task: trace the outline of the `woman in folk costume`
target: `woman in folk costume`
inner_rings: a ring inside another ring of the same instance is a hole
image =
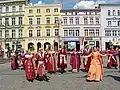
[[[28,81],[32,81],[33,83],[33,79],[34,80],[36,75],[35,74],[34,66],[33,63],[32,58],[33,60],[33,55],[28,54],[26,55],[25,56],[25,68],[26,78]]]
[[[70,64],[72,67],[72,72],[79,72],[80,67],[81,63],[80,53],[75,49],[74,50],[74,51],[71,55],[70,60]]]
[[[58,59],[58,65],[60,69],[61,67],[61,74],[63,74],[64,73],[66,68],[67,68],[67,51],[64,49],[62,49],[60,50],[58,56],[59,54]]]
[[[119,73],[120,71],[120,50],[119,48],[118,52],[119,64]]]
[[[88,73],[91,61],[91,57],[88,57],[87,62],[84,67],[85,67],[85,71],[87,71]],[[90,55],[88,54],[92,53],[92,49],[94,48],[90,47],[89,48],[86,52],[86,55]]]
[[[117,69],[118,63],[116,57],[116,53],[114,49],[113,50],[113,45],[111,48],[107,53],[110,54],[108,57],[108,61],[107,68],[109,68],[109,69],[113,67],[115,67],[115,69]],[[111,54],[112,54],[113,55],[111,55]]]
[[[106,56],[108,55],[103,55],[99,53],[95,47],[94,48],[94,49],[92,53],[87,56],[85,56],[86,58],[91,57],[91,61],[90,66],[88,73],[87,81],[94,81],[98,82],[102,80],[103,72],[103,68],[102,63],[101,56]]]
[[[49,73],[56,73],[56,65],[55,56],[56,54],[54,50],[53,52],[52,48],[49,52],[49,58],[47,64],[47,69]]]
[[[18,59],[18,53],[16,52],[12,52],[11,55],[11,69],[14,70],[18,69],[19,67],[19,65],[17,61]]]

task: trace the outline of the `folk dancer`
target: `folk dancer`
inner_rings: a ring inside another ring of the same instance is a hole
[[[58,58],[58,64],[57,64],[60,69],[61,67],[61,73],[62,75],[65,71],[66,68],[67,70],[67,51],[65,49],[61,49],[58,54],[59,55]]]
[[[36,75],[35,74],[34,66],[33,63],[32,58],[33,60],[33,55],[29,54],[25,55],[25,67],[26,79],[29,81],[33,82],[33,80],[34,80]]]
[[[45,63],[44,59],[43,55],[44,56],[42,53],[42,49],[41,49],[38,55],[39,55],[39,58],[37,64],[37,74],[36,79],[41,81],[46,80],[44,81],[49,81],[49,79],[46,75],[45,67],[44,63]]]
[[[50,50],[49,53],[49,58],[47,62],[47,67],[48,73],[52,73],[50,74],[55,73],[56,73],[56,64],[55,57],[56,53],[52,50]]]
[[[110,54],[108,57],[108,61],[107,68],[109,68],[109,69],[113,67],[115,67],[115,69],[117,69],[118,63],[116,57],[116,53],[114,49],[113,48],[112,46],[111,49],[106,53]],[[111,54],[112,54],[112,55],[111,56]]]
[[[88,73],[87,81],[92,82],[90,81],[94,81],[98,82],[102,80],[103,72],[103,68],[102,63],[101,56],[104,57],[102,56],[106,56],[108,55],[103,55],[99,53],[95,47],[94,46],[93,52],[87,56],[85,56],[86,58],[91,57],[91,61],[90,66]]]
[[[81,63],[80,53],[75,49],[74,50],[74,51],[71,55],[70,60],[70,64],[72,67],[72,72],[79,72]]]
[[[18,61],[18,53],[16,52],[12,52],[11,55],[11,59],[10,57],[11,61],[11,69],[14,70],[18,69],[19,68]]]
[[[87,62],[86,64],[85,62],[85,66],[83,67],[85,67],[85,71],[87,71],[88,73],[91,61],[91,57],[88,57]],[[90,55],[88,54],[92,53],[92,47],[89,47],[88,51],[87,49],[86,51],[86,55]]]

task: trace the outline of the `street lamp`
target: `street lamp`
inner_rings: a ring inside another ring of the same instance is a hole
[[[60,19],[58,19],[56,24],[57,24],[58,29],[59,33],[58,37],[59,41],[59,47],[60,49],[62,44],[61,43],[62,41],[60,37],[60,26],[62,22],[62,20]]]

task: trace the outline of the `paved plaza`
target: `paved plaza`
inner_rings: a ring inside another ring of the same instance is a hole
[[[12,71],[10,68],[10,63],[6,63],[4,64],[0,64],[0,90],[120,90],[120,73],[115,69],[108,69],[104,68],[104,73],[103,80],[100,82],[86,82],[86,77],[87,73],[82,70],[78,73],[74,73],[70,72],[64,73],[63,75],[58,72],[55,74],[51,74],[53,75],[47,74],[47,75],[51,77],[49,82],[42,81],[42,82],[35,80],[33,81],[35,82],[28,82],[25,77],[25,72],[22,70],[18,70]],[[106,66],[106,58],[104,61],[104,66]],[[83,66],[80,68],[83,69]],[[70,70],[70,65],[69,68]]]

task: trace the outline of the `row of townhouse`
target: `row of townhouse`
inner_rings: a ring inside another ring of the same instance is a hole
[[[36,52],[39,48],[50,49],[51,47],[55,50],[58,50],[59,48],[64,46],[66,48],[70,50],[74,48],[76,48],[79,50],[85,46],[87,44],[93,45],[99,47],[103,49],[108,49],[112,42],[115,45],[120,45],[120,11],[119,7],[120,7],[118,4],[100,4],[98,8],[92,9],[62,9],[62,5],[58,4],[49,4],[35,5],[29,4],[28,0],[0,0],[0,43],[1,45],[4,49],[9,47],[20,48],[24,48],[27,50],[32,48],[34,48]]]

